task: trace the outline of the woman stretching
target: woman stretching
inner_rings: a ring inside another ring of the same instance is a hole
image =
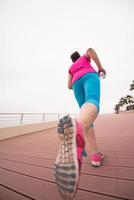
[[[82,155],[85,145],[85,139],[86,137],[90,147],[91,155],[91,165],[99,167],[104,156],[102,153],[100,153],[97,147],[93,123],[97,117],[99,113],[100,107],[100,78],[99,76],[101,72],[106,76],[106,72],[102,66],[98,57],[95,51],[90,47],[82,57],[77,51],[72,54],[71,57],[73,63],[69,69],[68,80],[68,88],[73,89],[74,95],[80,108],[80,112],[78,120],[73,120],[69,115],[64,117],[59,121],[58,128],[58,134],[60,139],[59,144],[59,150],[57,158],[55,162],[55,173],[56,183],[58,187],[58,191],[63,199],[70,199],[74,197],[76,193],[79,180],[82,161]],[[98,68],[98,72],[92,67],[91,62],[91,58],[95,62]]]

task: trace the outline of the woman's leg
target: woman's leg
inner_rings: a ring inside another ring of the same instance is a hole
[[[92,154],[91,158],[91,162],[93,166],[100,166],[101,164],[101,162],[104,156],[102,153],[98,152],[97,148],[95,135],[93,131],[91,132],[90,128],[97,117],[99,112],[100,106],[99,108],[100,96],[100,81],[98,76],[96,75],[98,74],[91,74],[88,79],[85,80],[84,84],[85,98],[85,102],[81,108],[80,113],[79,120],[83,126],[84,130],[91,148]]]
[[[90,126],[90,127],[87,132],[86,136],[89,148],[89,152],[91,152],[91,154],[97,153],[98,151],[97,142],[96,144],[95,130],[93,126]]]
[[[94,121],[97,117],[99,112],[100,94],[100,80],[97,74],[96,73],[92,73],[88,75],[87,75],[86,79],[85,79],[83,84],[84,86],[85,99],[85,103],[82,106],[80,112],[79,120],[82,122],[86,135],[87,133],[89,128],[93,123]]]
[[[98,111],[95,105],[91,103],[84,103],[82,107],[81,108],[79,118],[78,120],[82,123],[85,133],[87,134],[88,130],[93,123],[95,119],[96,119],[98,115]]]
[[[86,136],[87,141],[88,145],[88,150],[91,154],[92,155],[99,152],[98,149],[96,141],[95,130],[94,125],[91,125],[88,130]],[[83,156],[86,157],[87,155],[87,154],[85,150],[84,149]]]
[[[80,111],[79,120],[83,125],[85,131],[85,135],[87,139],[89,146],[90,152],[93,153],[98,152],[95,135],[95,131],[93,125],[94,120],[95,120],[98,115],[99,111],[100,90],[100,82],[98,76],[99,75],[92,73],[94,74],[88,74],[77,82],[74,86],[73,89],[75,97],[78,103],[81,110]],[[86,100],[86,104],[85,102]]]

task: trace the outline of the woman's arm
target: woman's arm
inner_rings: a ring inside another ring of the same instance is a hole
[[[71,89],[72,89],[72,76],[69,72],[68,77],[68,88]]]
[[[98,56],[94,49],[90,48],[89,48],[86,53],[86,55],[90,60],[92,57],[93,60],[96,64],[98,68],[98,71],[99,73],[102,72],[106,75],[106,72],[102,66]]]

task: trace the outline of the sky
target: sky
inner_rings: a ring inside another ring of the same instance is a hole
[[[133,21],[134,17],[134,0],[80,0],[21,0],[0,0],[0,113],[5,112],[38,112],[57,113],[70,112],[72,113],[79,112],[79,108],[73,94],[73,91],[67,88],[68,70],[71,64],[70,55],[77,50],[82,56],[89,47],[93,48],[97,53],[103,66],[107,73],[106,79],[101,80],[101,91],[100,114],[113,113],[115,104],[119,101],[120,98],[128,94],[133,95],[129,90],[129,86],[134,78],[134,25]],[[95,69],[97,69],[95,63],[91,62]]]

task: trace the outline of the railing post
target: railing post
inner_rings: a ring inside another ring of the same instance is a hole
[[[23,118],[24,114],[22,112],[21,117],[20,124],[22,127],[23,122]]]
[[[58,112],[58,120],[60,120],[60,114]]]
[[[43,115],[43,122],[45,122],[45,112]]]

